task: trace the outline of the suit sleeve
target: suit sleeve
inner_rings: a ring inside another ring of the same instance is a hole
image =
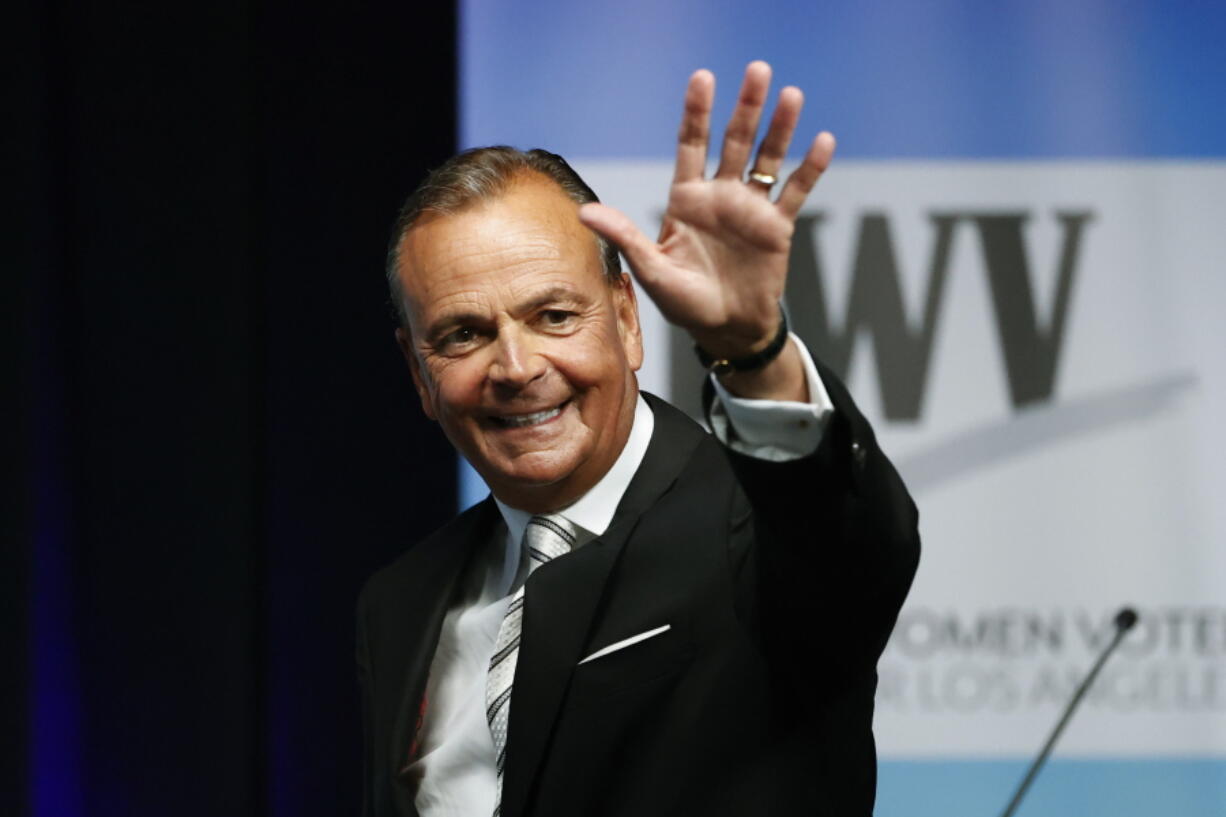
[[[746,554],[732,559],[752,567],[740,571],[744,581],[753,582],[754,618],[764,647],[781,672],[807,690],[815,682],[834,684],[861,682],[872,674],[915,574],[919,556],[918,511],[896,471],[879,447],[875,435],[835,373],[818,364],[819,373],[832,404],[817,448],[810,455],[785,461],[768,461],[725,447],[749,513],[732,515],[732,524],[745,528],[730,539],[746,548]],[[808,672],[814,653],[829,673],[816,680]],[[711,388],[708,384],[705,404],[711,405]]]

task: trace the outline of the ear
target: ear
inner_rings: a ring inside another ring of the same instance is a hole
[[[437,420],[420,362],[412,343],[411,335],[404,327],[400,327],[395,330],[395,337],[408,366],[424,412],[429,419]]]
[[[620,284],[614,288],[614,306],[619,334],[628,363],[632,371],[639,371],[643,361],[643,350],[641,329],[634,286],[631,276],[623,272],[621,276]]]

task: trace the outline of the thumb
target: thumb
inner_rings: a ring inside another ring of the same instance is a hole
[[[656,265],[660,253],[655,243],[642,233],[628,217],[614,208],[598,203],[586,203],[579,208],[579,218],[583,224],[614,244],[623,253],[638,278],[650,277],[650,272]]]

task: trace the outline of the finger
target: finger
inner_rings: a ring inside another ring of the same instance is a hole
[[[708,144],[710,116],[714,94],[715,77],[709,70],[701,69],[691,76],[686,91],[683,116],[678,139],[674,183],[700,179],[704,176]]]
[[[579,210],[579,218],[582,223],[614,244],[626,258],[637,276],[650,275],[657,265],[657,260],[661,254],[657,245],[638,229],[630,219],[619,211],[606,205],[595,203],[589,203],[581,206]]]
[[[782,89],[769,127],[751,169],[751,173],[778,176],[800,116],[803,105],[803,93],[796,87],[790,86]],[[751,180],[750,187],[766,194],[770,192],[771,185]]]
[[[678,325],[685,325],[693,310],[694,292],[690,284],[693,277],[679,276],[659,247],[638,230],[630,219],[618,211],[601,204],[591,203],[580,206],[579,215],[583,223],[616,245],[626,257],[635,280],[652,300],[667,320]]]
[[[814,140],[801,164],[789,177],[777,201],[777,208],[790,219],[795,219],[809,194],[831,161],[836,145],[835,137],[828,132],[821,132]]]
[[[717,178],[740,180],[755,142],[757,129],[769,86],[771,74],[770,66],[762,61],[754,61],[747,66],[737,103],[725,132]]]

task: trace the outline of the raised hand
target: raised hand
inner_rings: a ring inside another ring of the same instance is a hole
[[[804,102],[800,89],[789,86],[781,90],[767,133],[750,168],[749,161],[770,84],[771,69],[765,62],[753,62],[747,67],[736,106],[726,130],[718,169],[712,178],[705,178],[711,111],[714,94],[714,76],[707,70],[695,71],[688,84],[669,202],[658,243],[650,240],[623,214],[602,204],[587,204],[580,211],[580,220],[616,244],[625,255],[637,280],[669,321],[687,330],[702,348],[716,357],[742,358],[767,346],[777,333],[795,217],[830,161],[835,145],[833,136],[824,131],[815,138],[800,166],[789,176],[776,199],[771,199],[773,180],[783,163]]]

